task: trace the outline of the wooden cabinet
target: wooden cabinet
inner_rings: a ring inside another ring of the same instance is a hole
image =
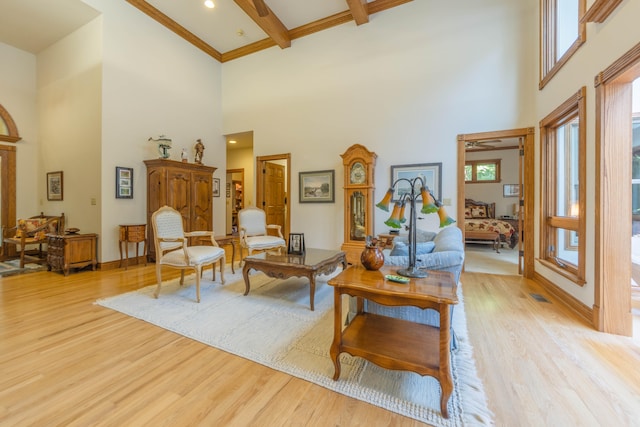
[[[97,261],[97,234],[71,234],[61,235],[47,234],[47,256],[48,270],[62,270],[65,276],[69,275],[70,268],[82,268],[92,264],[92,270],[96,271]]]
[[[149,247],[148,253],[151,259],[155,261],[155,252],[153,230],[151,223],[151,217],[154,212],[164,205],[170,206],[181,213],[183,220],[184,230],[188,232],[197,230],[206,231],[211,231],[213,227],[213,209],[212,204],[213,174],[217,168],[197,164],[193,164],[164,159],[144,160],[147,170],[147,228]]]

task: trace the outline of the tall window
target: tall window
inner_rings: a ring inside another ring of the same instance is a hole
[[[586,176],[585,155],[586,140],[585,135],[585,97],[586,89],[584,87],[541,121],[541,153],[542,171],[541,176],[542,202],[540,262],[580,285],[584,284],[585,258],[585,180]]]
[[[633,82],[633,97],[632,136],[632,216],[634,223],[640,222],[640,77]],[[633,233],[637,233],[639,231],[634,228]]]
[[[541,0],[541,37],[540,56],[541,75],[539,87],[541,90],[586,40],[586,24],[579,22],[585,11],[585,0]]]

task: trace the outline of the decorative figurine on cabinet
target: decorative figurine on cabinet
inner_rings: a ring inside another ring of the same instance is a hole
[[[204,153],[205,146],[204,145],[200,139],[198,139],[196,144],[195,147],[196,154],[195,155],[195,163],[199,164],[203,164],[202,161]]]
[[[188,162],[188,157],[187,152],[185,148],[183,148],[181,154],[181,158],[184,163]]]
[[[168,138],[164,135],[160,135],[156,140],[152,136],[147,140],[153,141],[157,144],[158,148],[158,152],[161,159],[169,159],[170,155],[168,150],[170,149],[172,144],[172,140]]]

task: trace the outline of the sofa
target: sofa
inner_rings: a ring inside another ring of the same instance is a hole
[[[440,270],[452,272],[455,280],[458,284],[465,258],[464,245],[461,228],[454,226],[449,226],[436,233],[419,231],[416,241],[417,248],[416,265],[421,268],[433,270]],[[434,310],[427,309],[423,310],[413,306],[383,306],[371,301],[364,300],[364,308],[366,312],[413,321],[439,327],[439,314]],[[408,253],[404,255],[404,250],[407,244],[406,238],[399,236],[394,241],[394,246],[389,254],[385,254],[385,265],[392,265],[400,267],[408,267]],[[351,298],[349,303],[350,319],[357,309],[355,298]],[[452,330],[452,348],[457,348],[455,333]],[[455,306],[451,306],[452,314]]]

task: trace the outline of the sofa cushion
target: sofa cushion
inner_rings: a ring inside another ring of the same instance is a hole
[[[462,235],[460,229],[456,227],[447,227],[440,232],[434,239],[435,247],[433,252],[442,252],[449,251],[464,252],[464,244],[462,239]]]
[[[394,245],[389,255],[392,256],[408,256],[409,247],[407,243],[403,242],[398,242],[393,244]],[[427,241],[429,242],[416,243],[416,255],[420,255],[430,253],[434,250],[435,246],[435,242],[431,241]]]
[[[435,237],[438,233],[419,229],[416,229],[416,242],[419,243],[433,241]],[[400,243],[408,244],[408,235],[403,235],[395,238],[393,242],[395,244],[399,242]]]

